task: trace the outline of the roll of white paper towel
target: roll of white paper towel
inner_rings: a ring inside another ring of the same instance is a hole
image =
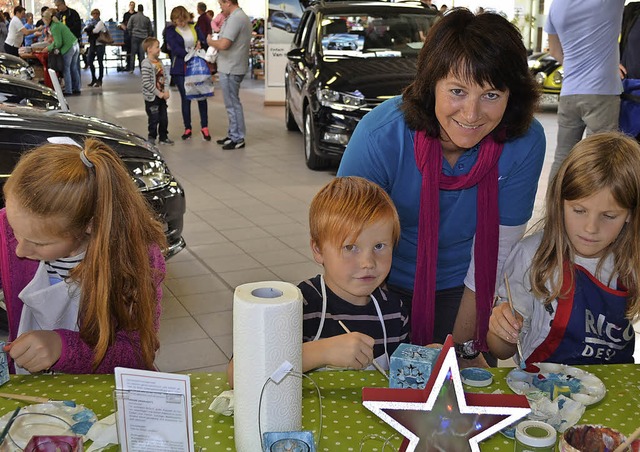
[[[234,397],[234,431],[236,448],[239,452],[254,452],[262,450],[258,422],[258,412],[262,387],[275,370],[285,361],[291,363],[295,371],[302,372],[302,326],[303,298],[299,289],[294,285],[286,282],[271,281],[244,284],[237,287],[234,294],[233,319]],[[266,385],[262,398],[260,423],[262,432],[279,431],[297,431],[301,429],[302,409],[302,379],[289,374],[278,385],[271,381]]]

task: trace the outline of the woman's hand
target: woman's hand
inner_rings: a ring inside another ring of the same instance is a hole
[[[31,373],[35,373],[48,369],[58,361],[61,355],[62,343],[60,337],[55,331],[45,330],[30,331],[21,335],[11,343],[4,347],[4,350],[9,353],[16,365],[25,369]]]

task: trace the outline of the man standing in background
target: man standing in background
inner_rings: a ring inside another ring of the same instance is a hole
[[[127,27],[130,17],[136,13],[135,7],[136,5],[134,1],[130,1],[129,4],[129,10],[124,13],[122,22],[119,24],[119,28],[123,31],[123,42],[122,49],[125,54],[125,66],[124,71],[128,72],[132,70],[130,59],[131,59],[131,36],[128,31]]]
[[[550,177],[553,177],[573,146],[580,141],[586,128],[588,134],[613,130],[617,130],[622,88],[618,67],[620,60],[618,40],[621,30],[622,16],[625,0],[554,0],[550,8],[545,29],[549,36],[549,53],[564,66],[564,74],[558,108],[558,130],[556,151]]]
[[[217,65],[220,84],[223,94],[224,102],[228,117],[228,132],[226,137],[216,141],[225,150],[245,148],[245,126],[243,109],[239,96],[240,85],[248,69],[249,51],[252,29],[251,21],[238,4],[237,0],[218,0],[222,12],[226,17],[219,34],[219,39],[213,40],[211,36],[207,36],[207,43],[218,50]]]
[[[212,33],[211,22],[212,18],[209,17],[207,13],[207,8],[205,3],[199,2],[197,5],[197,11],[199,15],[196,25],[197,28],[199,28],[203,36],[206,37]]]
[[[135,65],[135,56],[138,56],[138,62],[141,70],[142,62],[145,58],[142,42],[148,37],[153,36],[153,27],[150,19],[143,14],[144,9],[142,4],[138,4],[138,12],[129,18],[127,26],[128,31],[131,36],[130,68],[128,72],[133,72]]]

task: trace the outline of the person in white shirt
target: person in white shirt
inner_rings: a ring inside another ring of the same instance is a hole
[[[23,17],[27,14],[25,8],[21,6],[16,6],[14,9],[14,15],[11,20],[9,25],[7,37],[5,41],[5,52],[15,56],[19,56],[18,50],[22,45],[23,40],[25,36],[39,32],[42,27],[34,28],[30,30],[26,28],[22,21]]]

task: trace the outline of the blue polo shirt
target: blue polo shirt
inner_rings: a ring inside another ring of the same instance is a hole
[[[397,208],[401,225],[401,235],[399,243],[395,249],[389,283],[413,291],[418,235],[419,210],[422,175],[417,168],[414,155],[414,131],[409,129],[400,110],[401,96],[386,101],[367,114],[360,122],[349,142],[338,171],[338,176],[361,176],[378,184],[390,195]],[[535,119],[525,135],[506,143],[499,161],[499,203],[500,225],[511,226],[525,224],[531,217],[539,178],[543,164],[546,142],[543,127]],[[470,263],[472,243],[476,228],[476,203],[477,187],[462,190],[440,192],[440,214],[439,241],[436,289],[440,290],[462,285]],[[474,147],[463,154],[452,168],[444,158],[442,169],[443,174],[454,176],[468,174],[478,158],[478,147]]]

